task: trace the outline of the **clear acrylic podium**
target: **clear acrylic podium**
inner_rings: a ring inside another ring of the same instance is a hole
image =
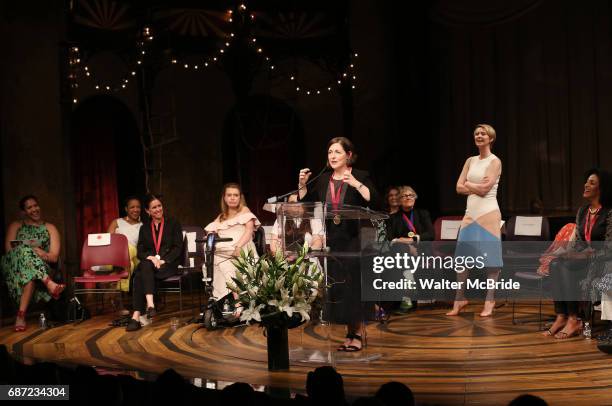
[[[387,214],[357,206],[341,205],[335,208],[330,204],[318,202],[281,203],[264,204],[264,210],[275,213],[277,217],[274,233],[278,236],[277,246],[289,257],[296,256],[304,241],[308,241],[311,250],[309,254],[310,260],[317,263],[324,275],[324,284],[328,287],[327,268],[328,260],[341,260],[341,258],[361,258],[364,252],[376,246],[377,230],[381,222],[388,218]],[[328,301],[327,291],[323,291],[323,307],[317,320],[310,321],[301,326],[301,333],[298,339],[290,338],[290,361],[296,363],[332,364],[350,362],[368,362],[380,358],[382,354],[373,352],[366,347],[360,352],[340,352],[336,350],[344,339],[346,333],[344,325],[334,323],[333,310],[322,311],[335,308]],[[327,225],[345,221],[359,222],[358,250],[335,252],[327,246]]]

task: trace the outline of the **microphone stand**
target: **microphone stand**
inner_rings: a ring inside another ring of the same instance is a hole
[[[274,196],[268,199],[267,198],[267,203],[276,203],[283,200],[284,199],[293,194],[297,193],[310,184],[320,177],[325,171],[327,168],[325,165],[322,170],[314,177],[302,186],[295,190],[293,190],[289,192],[279,196]]]

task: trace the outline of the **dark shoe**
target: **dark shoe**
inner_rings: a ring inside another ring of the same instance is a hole
[[[612,330],[609,330],[605,332],[596,336],[597,341],[611,341],[612,339]]]
[[[139,321],[132,319],[130,319],[127,325],[126,330],[127,332],[131,332],[136,331],[142,328],[142,327]]]
[[[356,334],[352,334],[350,338],[355,339],[361,342],[362,342],[361,346],[359,347],[358,347],[354,345],[349,345],[343,350],[346,352],[357,352],[362,350],[363,349],[363,345],[362,338],[361,336]]]
[[[148,307],[146,313],[148,319],[151,319],[157,315],[156,311],[154,307]]]
[[[346,351],[348,347],[347,345],[343,343],[338,348],[337,346],[337,351]],[[347,334],[346,337],[346,339],[351,339],[353,338],[353,334]]]

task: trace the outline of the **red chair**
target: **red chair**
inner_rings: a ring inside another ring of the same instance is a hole
[[[87,241],[84,242],[82,250],[80,268],[84,272],[89,271],[94,266],[106,266],[111,265],[115,268],[120,268],[119,271],[112,274],[104,274],[88,273],[84,276],[76,277],[72,279],[74,286],[74,295],[93,293],[97,294],[112,293],[119,294],[120,303],[122,307],[122,292],[117,282],[129,277],[130,260],[129,256],[128,241],[125,235],[114,233],[110,235],[111,241],[109,245],[95,246],[89,246]],[[111,282],[116,284],[114,288],[108,286]],[[83,288],[77,288],[77,284],[84,284]],[[97,288],[97,284],[104,284],[104,287]]]

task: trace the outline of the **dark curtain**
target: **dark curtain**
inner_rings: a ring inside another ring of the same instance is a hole
[[[250,209],[261,220],[273,221],[276,216],[263,210],[263,206],[269,197],[283,194],[297,187],[297,175],[305,160],[303,130],[301,121],[291,107],[283,101],[264,95],[254,95],[237,105],[229,114],[225,122],[223,147],[224,165],[224,182],[237,182],[241,184]]]
[[[119,216],[118,203],[115,151],[115,142],[116,132],[120,130],[116,119],[119,115],[117,103],[106,97],[92,99],[83,103],[74,113],[72,135],[74,150],[74,163],[77,227],[78,247],[82,245],[88,234],[93,233],[105,232],[111,221]]]
[[[500,189],[500,199],[503,214],[527,211],[531,199],[540,198],[549,213],[574,211],[580,203],[583,186],[583,172],[592,166],[612,167],[612,62],[611,2],[604,0],[580,2],[570,0],[472,1],[445,1],[432,2],[429,18],[429,51],[425,58],[430,66],[429,78],[430,110],[438,140],[438,183],[441,211],[461,213],[465,207],[465,200],[455,194],[455,182],[467,157],[477,153],[472,136],[474,126],[479,123],[490,123],[496,129],[498,138],[493,150],[503,161],[503,171]]]

